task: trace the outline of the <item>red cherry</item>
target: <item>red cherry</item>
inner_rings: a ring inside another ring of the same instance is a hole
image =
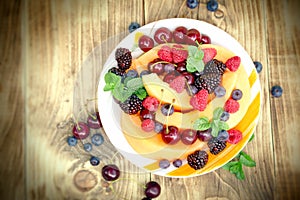
[[[201,35],[199,31],[195,29],[189,29],[187,33],[187,36],[194,41],[198,41],[200,44],[201,40]]]
[[[157,29],[154,35],[154,39],[157,43],[162,44],[168,42],[166,43],[170,43],[172,40],[172,33],[169,29],[165,27],[160,27],[162,28]]]
[[[89,115],[87,119],[87,123],[89,127],[94,129],[98,129],[102,127],[102,122],[101,124],[99,113],[97,112],[95,113],[91,113],[93,114]]]
[[[175,144],[180,140],[180,136],[178,130],[178,128],[174,126],[171,126],[164,128],[161,133],[162,139],[166,144],[174,145]]]
[[[75,124],[72,131],[75,138],[80,139],[84,139],[88,137],[90,133],[90,130],[87,124],[83,122],[79,122],[78,124]]]
[[[193,144],[197,139],[198,138],[197,135],[197,131],[191,129],[188,129],[184,130],[181,134],[181,140],[184,144],[189,145]]]
[[[153,48],[154,46],[154,42],[152,38],[146,35],[144,35],[140,37],[138,43],[139,47],[145,52],[146,52]]]
[[[194,84],[195,77],[194,79],[194,77],[191,73],[187,72],[182,72],[182,75],[186,78],[187,82],[189,85]]]
[[[211,44],[211,40],[209,36],[205,35],[202,35],[201,39],[201,43],[204,44]]]
[[[180,26],[176,28],[175,31],[183,33],[185,36],[187,34],[188,30],[187,28],[183,26]]]

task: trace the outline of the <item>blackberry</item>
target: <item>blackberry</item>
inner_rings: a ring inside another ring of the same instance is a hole
[[[216,155],[225,149],[226,145],[226,141],[221,141],[216,138],[213,138],[207,143],[211,153],[215,155]]]
[[[118,67],[123,71],[127,70],[131,65],[132,60],[132,56],[130,51],[128,50],[130,49],[122,48],[118,48],[115,53],[115,58],[118,64]]]
[[[220,74],[212,73],[207,73],[209,74],[204,74],[200,76],[196,79],[194,84],[198,90],[205,89],[207,90],[209,94],[213,93],[216,88],[218,87],[221,81],[221,76]]]
[[[124,71],[118,68],[114,67],[110,69],[109,68],[109,72],[113,73],[119,76],[122,76],[126,73]]]
[[[188,154],[187,160],[189,165],[196,170],[200,169],[204,167],[208,161],[208,154],[204,151],[203,151],[198,150],[193,153],[189,155]]]
[[[205,74],[213,73],[223,75],[226,69],[226,65],[222,62],[216,59],[214,59],[210,61],[205,65],[203,73]]]
[[[125,102],[119,104],[121,109],[126,113],[132,115],[130,114],[135,114],[139,112],[142,108],[142,100],[141,100],[135,95],[130,96]]]

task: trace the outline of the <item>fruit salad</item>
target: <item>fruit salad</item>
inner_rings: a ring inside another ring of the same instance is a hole
[[[190,168],[197,170],[204,168],[212,156],[217,156],[226,149],[227,145],[236,145],[243,139],[243,133],[236,128],[248,109],[250,102],[250,87],[247,74],[241,63],[241,58],[225,48],[211,43],[210,37],[193,28],[188,29],[182,25],[173,30],[163,27],[158,28],[155,32],[153,37],[137,32],[137,47],[144,53],[134,58],[132,51],[125,47],[115,49],[115,57],[116,65],[111,67],[105,75],[105,83],[104,91],[111,92],[114,99],[122,111],[121,122],[122,131],[127,141],[135,151],[144,156],[158,161],[160,168],[165,169],[172,165],[177,168],[181,167],[183,163],[187,163]]]

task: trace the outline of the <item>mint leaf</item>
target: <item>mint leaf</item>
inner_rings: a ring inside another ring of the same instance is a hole
[[[230,128],[228,124],[226,122],[220,121],[218,123],[218,129],[221,130],[228,130]]]
[[[231,161],[227,163],[222,167],[222,168],[226,170],[228,170],[233,166],[237,164],[238,164],[239,161]]]
[[[204,56],[204,52],[202,50],[198,50],[194,55],[193,57],[199,60],[202,60]]]
[[[104,79],[106,84],[103,90],[106,91],[113,90],[117,84],[119,84],[121,81],[121,77],[114,74],[110,72],[109,72],[105,74]]]
[[[242,164],[249,167],[253,167],[256,166],[256,162],[247,154],[245,152],[241,152],[240,158],[239,159]]]
[[[211,124],[212,131],[211,134],[213,137],[217,137],[218,136],[219,128],[219,124],[220,120],[213,120],[213,122]]]
[[[213,119],[220,119],[220,118],[224,111],[223,108],[219,107],[215,109],[213,113]]]
[[[235,174],[238,179],[240,180],[244,180],[245,178],[244,172],[241,166],[240,169],[236,174]]]
[[[142,99],[146,98],[147,94],[147,90],[146,92],[145,88],[138,88],[140,89],[136,90],[134,94],[136,94],[139,99],[144,100]]]
[[[135,78],[131,77],[126,77],[123,82],[124,82],[124,85],[127,86],[128,81],[132,80],[133,79]]]
[[[143,83],[141,78],[134,78],[130,80],[129,80],[126,85],[127,87],[133,90],[136,90],[142,87],[143,87]]]
[[[229,168],[230,173],[235,174],[236,174],[241,170],[242,166],[243,165],[239,162],[237,162],[237,163]]]
[[[129,89],[125,89],[125,88],[124,84],[118,83],[120,84],[117,84],[112,92],[113,96],[118,100],[122,102],[123,102],[131,96],[134,92],[134,90]]]
[[[187,66],[186,64],[187,71],[192,73],[193,72],[197,71],[197,66],[199,62],[199,60],[197,60],[193,57],[189,57],[187,60]]]
[[[198,119],[194,122],[193,128],[196,130],[200,130],[201,131],[209,129],[211,126],[211,125],[208,118],[206,117],[202,117]]]
[[[191,45],[189,46],[188,47],[188,56],[191,57],[195,57],[196,53],[198,52],[198,48],[195,46]]]
[[[251,142],[255,137],[254,133],[253,133],[248,142]]]

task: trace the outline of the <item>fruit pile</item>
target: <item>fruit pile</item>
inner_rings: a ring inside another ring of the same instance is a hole
[[[206,148],[197,150],[186,156],[187,163],[196,170],[204,167],[209,159],[209,153],[216,155],[226,148],[227,143],[236,144],[242,139],[242,133],[238,130],[232,128],[226,123],[232,114],[236,113],[240,108],[239,100],[243,98],[243,93],[241,89],[235,88],[227,90],[225,82],[229,80],[224,78],[238,71],[241,61],[240,56],[233,56],[222,61],[215,58],[218,52],[214,45],[205,48],[205,44],[210,44],[211,40],[209,36],[202,34],[197,30],[181,26],[172,31],[165,27],[158,28],[155,32],[153,38],[147,35],[139,36],[138,47],[145,53],[137,58],[132,58],[131,52],[125,48],[116,49],[115,54],[116,66],[112,67],[105,75],[105,84],[104,91],[111,91],[114,99],[126,114],[139,116],[140,129],[146,134],[152,132],[158,133],[165,145],[174,145],[180,142],[185,145],[193,145],[197,140],[206,143]],[[184,128],[174,120],[190,113],[196,113],[197,118],[192,120],[190,128]],[[169,168],[171,161],[175,167],[180,167],[183,161],[178,158],[173,160],[161,159],[159,163],[161,168]],[[214,98],[224,99],[223,104],[213,108],[210,112],[211,117],[200,114],[205,113],[215,105],[210,105]]]

